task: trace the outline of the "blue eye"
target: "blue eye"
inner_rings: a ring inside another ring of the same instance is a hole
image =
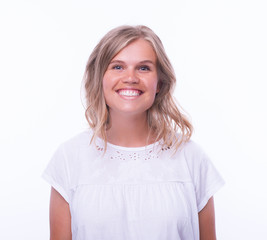
[[[122,66],[118,65],[116,65],[112,67],[113,69],[117,70],[121,70],[122,68]]]
[[[150,68],[147,66],[141,66],[139,69],[142,71],[150,71]]]

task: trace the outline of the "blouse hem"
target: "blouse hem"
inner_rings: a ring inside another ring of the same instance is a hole
[[[216,192],[219,191],[220,187],[221,189],[225,183],[223,180],[220,180],[214,187],[209,190],[203,199],[200,203],[199,205],[198,203],[198,212],[200,212],[206,205],[211,197],[213,197]]]
[[[48,182],[51,186],[52,187],[64,198],[67,203],[69,203],[69,198],[64,189],[51,178],[51,176],[47,175],[49,174],[43,173],[42,176],[43,179]]]

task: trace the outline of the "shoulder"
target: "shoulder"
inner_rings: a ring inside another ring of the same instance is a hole
[[[187,141],[184,141],[176,148],[175,144],[171,147],[174,153],[174,155],[181,157],[182,156],[187,159],[198,158],[202,157],[204,155],[204,151],[202,147],[197,143],[191,139]],[[180,140],[180,137],[177,133],[176,138],[176,139]]]
[[[186,139],[182,139],[182,136],[178,133],[176,133],[174,137],[175,139],[172,149],[176,151],[174,152],[179,155],[181,154],[185,156],[183,157],[190,158],[199,157],[204,154],[204,151],[200,144],[196,143],[195,141],[191,139],[187,140]],[[181,142],[181,144],[176,149],[176,144],[177,142]]]
[[[92,130],[88,129],[89,130],[85,130],[69,138],[63,142],[59,145],[59,148],[62,148],[66,150],[73,150],[78,149],[83,147],[87,147],[90,145],[91,139],[93,135]]]
[[[73,157],[78,155],[82,148],[83,149],[90,149],[92,144],[91,143],[91,139],[93,135],[92,130],[88,129],[88,130],[83,131],[71,137],[63,142],[59,144],[56,150],[54,155],[63,158],[73,158]]]
[[[56,150],[49,164],[50,168],[52,172],[58,172],[55,174],[60,175],[64,170],[68,177],[70,184],[75,184],[74,183],[84,171],[90,167],[100,156],[100,155],[96,149],[95,144],[90,142],[93,134],[92,130],[87,130],[77,134],[61,143]]]
[[[197,203],[198,211],[201,211],[208,201],[223,185],[224,181],[220,174],[216,168],[213,164],[209,157],[202,148],[201,146],[193,141],[190,141],[183,146],[183,151],[191,178],[194,185]]]
[[[181,145],[181,149],[184,153],[186,158],[198,158],[202,157],[206,155],[203,149],[199,144],[192,140],[189,140],[189,141]]]
[[[66,147],[71,146],[82,146],[90,144],[91,138],[93,135],[93,134],[92,130],[88,129],[89,130],[85,130],[69,138],[62,143],[62,145],[65,145]]]
[[[190,140],[187,142],[182,144],[178,150],[178,152],[182,155],[191,174],[195,174],[200,171],[201,168],[210,162],[209,158],[205,151],[203,149],[199,144],[192,140]]]

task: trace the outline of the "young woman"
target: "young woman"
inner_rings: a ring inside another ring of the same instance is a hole
[[[76,136],[60,145],[44,173],[43,177],[51,184],[50,217],[51,240],[67,239],[80,240],[179,240],[216,240],[213,195],[223,184],[223,180],[201,148],[191,140],[192,126],[175,104],[172,94],[176,79],[172,67],[159,38],[152,30],[144,26],[123,26],[114,29],[107,33],[95,48],[90,57],[87,64],[84,79],[87,104],[86,115],[90,129]]]

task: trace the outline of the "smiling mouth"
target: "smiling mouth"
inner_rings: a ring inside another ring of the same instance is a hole
[[[121,89],[117,91],[118,94],[122,96],[130,96],[128,97],[136,96],[140,96],[142,93],[142,91],[133,89],[126,89],[128,90],[124,89]]]

